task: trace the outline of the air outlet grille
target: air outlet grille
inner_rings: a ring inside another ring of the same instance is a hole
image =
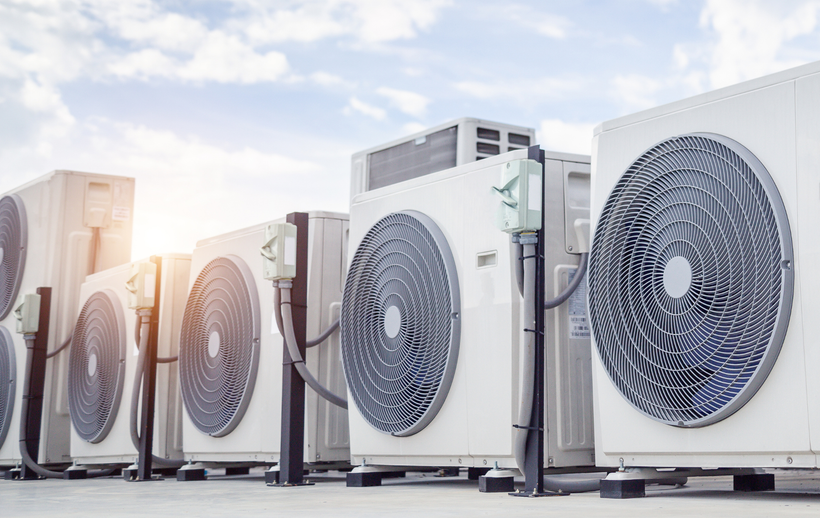
[[[460,337],[460,294],[455,263],[444,234],[430,218],[418,212],[408,211],[388,215],[373,225],[359,245],[348,273],[343,298],[341,321],[342,358],[348,387],[360,413],[377,430],[397,436],[413,435],[432,421],[447,396],[456,366]]]
[[[8,330],[4,327],[0,327],[0,447],[2,446],[8,433],[11,423],[10,423],[14,408],[16,380],[16,359],[12,337]]]
[[[187,413],[196,427],[203,433],[217,437],[229,434],[240,422],[252,396],[258,368],[260,349],[260,311],[258,294],[253,276],[248,266],[241,258],[230,255],[213,259],[199,273],[189,295],[183,318],[180,340],[179,359],[181,390]]]
[[[630,403],[649,417],[674,426],[704,426],[724,419],[748,402],[767,377],[780,351],[788,325],[793,295],[792,242],[785,208],[773,180],[761,162],[739,143],[716,134],[694,134],[664,140],[643,154],[627,169],[607,200],[597,225],[590,256],[588,301],[593,332],[600,357],[613,383]]]
[[[3,197],[0,201],[0,320],[5,319],[16,300],[25,265],[27,241],[27,226],[25,209],[22,200],[18,195],[12,194]]]
[[[124,378],[126,338],[123,310],[115,293],[109,289],[94,293],[86,302],[79,316],[72,339],[69,360],[68,387],[69,391],[69,410],[73,426],[79,436],[88,442],[97,443],[105,438],[114,422],[119,408]]]

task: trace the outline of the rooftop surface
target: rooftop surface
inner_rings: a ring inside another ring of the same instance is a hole
[[[300,516],[380,517],[385,516],[513,516],[517,518],[533,516],[634,517],[681,516],[716,517],[817,516],[820,511],[820,473],[797,470],[776,472],[776,492],[733,493],[731,477],[692,477],[684,487],[648,486],[646,498],[623,500],[600,499],[598,492],[543,498],[514,498],[502,493],[479,493],[476,481],[469,481],[463,469],[459,477],[438,477],[431,473],[408,473],[405,479],[385,479],[381,487],[346,488],[344,474],[333,472],[309,476],[316,485],[290,488],[266,487],[262,470],[253,470],[249,475],[225,477],[216,469],[206,482],[179,482],[172,478],[153,482],[128,483],[119,478],[80,480],[0,481],[0,516],[80,516],[84,517],[137,516]]]

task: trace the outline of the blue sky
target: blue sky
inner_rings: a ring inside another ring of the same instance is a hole
[[[134,258],[170,251],[189,252],[199,239],[278,217],[293,210],[347,210],[351,153],[454,118],[471,116],[537,128],[541,146],[554,150],[588,153],[592,127],[599,122],[702,92],[820,59],[819,1],[661,0],[582,1],[566,2],[409,0],[203,1],[103,0],[0,0],[0,193],[57,168],[136,176]]]

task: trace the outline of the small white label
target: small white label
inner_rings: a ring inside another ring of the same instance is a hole
[[[285,236],[284,264],[290,266],[295,266],[296,262],[296,237]]]
[[[130,213],[131,211],[129,207],[114,206],[112,210],[112,219],[115,221],[130,221]]]
[[[570,297],[567,302],[568,310],[568,330],[570,339],[590,339],[590,331],[586,308],[586,298],[587,286],[586,279],[583,279],[576,290]],[[568,272],[568,284],[571,283],[577,269]]]

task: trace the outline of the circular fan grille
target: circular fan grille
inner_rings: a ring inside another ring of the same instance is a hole
[[[10,425],[11,417],[13,413],[16,379],[16,359],[14,349],[14,345],[11,334],[5,327],[0,327],[0,446],[2,446],[7,435]]]
[[[431,422],[446,398],[456,366],[460,337],[460,297],[455,262],[443,233],[429,217],[417,212],[408,211],[387,215],[369,230],[356,251],[345,283],[341,319],[342,360],[348,387],[361,414],[377,430],[397,436],[413,435]]]
[[[764,382],[778,355],[786,333],[793,295],[792,244],[786,211],[772,179],[762,163],[737,142],[715,134],[692,134],[665,140],[646,152],[627,169],[607,200],[596,228],[590,257],[588,299],[592,328],[599,355],[613,383],[630,403],[646,415],[667,424],[684,427],[708,425],[730,416],[747,402]]]
[[[105,438],[114,422],[119,407],[124,377],[126,337],[122,307],[115,293],[110,290],[94,292],[86,302],[78,318],[72,339],[70,351],[68,380],[70,416],[75,430],[82,439],[97,444]]]
[[[252,395],[257,373],[260,348],[260,316],[259,299],[254,279],[246,263],[236,256],[217,257],[206,265],[199,274],[190,292],[183,318],[180,341],[179,362],[182,395],[188,415],[200,431],[211,436],[224,436],[231,432],[241,420]]]
[[[0,201],[0,320],[6,318],[16,299],[25,265],[27,233],[26,215],[23,203],[19,196],[12,194],[3,197]]]

